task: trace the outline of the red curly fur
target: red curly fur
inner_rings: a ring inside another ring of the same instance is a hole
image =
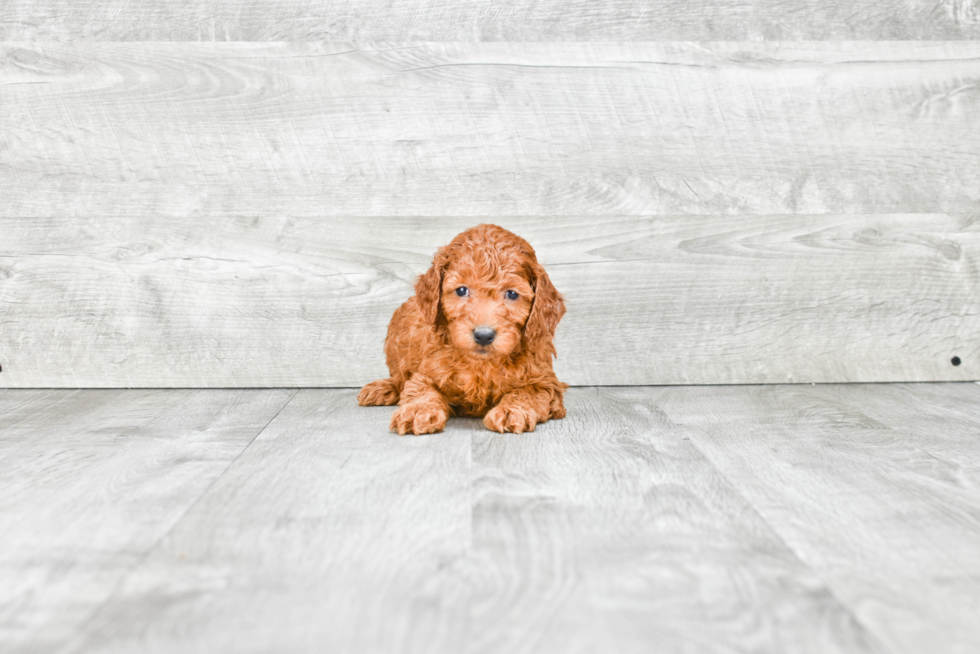
[[[415,295],[393,313],[384,347],[391,377],[364,385],[357,399],[361,406],[398,405],[389,427],[400,434],[424,434],[442,431],[450,415],[483,417],[485,426],[497,432],[532,432],[538,423],[564,417],[563,395],[567,386],[556,378],[552,366],[554,332],[565,311],[563,298],[554,287],[527,241],[496,225],[483,224],[463,232],[435,254],[432,267],[416,281]],[[495,330],[492,342],[483,346],[475,340],[474,328]]]

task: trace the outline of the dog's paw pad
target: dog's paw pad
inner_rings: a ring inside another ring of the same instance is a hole
[[[397,404],[399,397],[398,393],[393,383],[388,379],[382,379],[370,383],[364,386],[361,390],[358,396],[358,402],[360,406],[391,406]]]
[[[484,424],[488,429],[502,433],[520,433],[534,431],[537,422],[536,415],[532,410],[514,406],[508,407],[498,406],[488,412],[484,419]]]

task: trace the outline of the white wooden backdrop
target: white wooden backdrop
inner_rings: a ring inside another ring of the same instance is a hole
[[[424,0],[266,0],[6,0],[0,7],[0,40],[197,41],[398,40],[445,41],[495,41],[802,40],[960,39],[980,37],[980,6],[976,0],[668,0]]]
[[[975,2],[853,3],[845,14],[830,2],[664,3],[659,14],[646,3],[462,3],[351,7],[213,2],[207,15],[181,4],[29,2],[13,0],[0,11],[0,170],[0,386],[350,386],[384,375],[382,341],[388,319],[438,246],[476,222],[495,221],[529,238],[570,304],[558,336],[558,374],[573,384],[637,384],[956,380],[980,379],[980,42],[980,9]]]

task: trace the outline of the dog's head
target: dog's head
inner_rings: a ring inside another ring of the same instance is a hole
[[[522,347],[554,354],[552,340],[558,323],[565,312],[564,301],[537,260],[534,250],[525,240],[498,226],[483,224],[465,231],[436,253],[432,267],[416,282],[416,297],[424,317],[460,351],[474,358],[500,358],[508,356]]]

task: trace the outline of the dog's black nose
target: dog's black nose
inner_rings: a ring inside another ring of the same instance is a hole
[[[473,338],[479,345],[484,346],[489,345],[494,340],[496,333],[494,329],[489,327],[479,327],[473,330]]]

